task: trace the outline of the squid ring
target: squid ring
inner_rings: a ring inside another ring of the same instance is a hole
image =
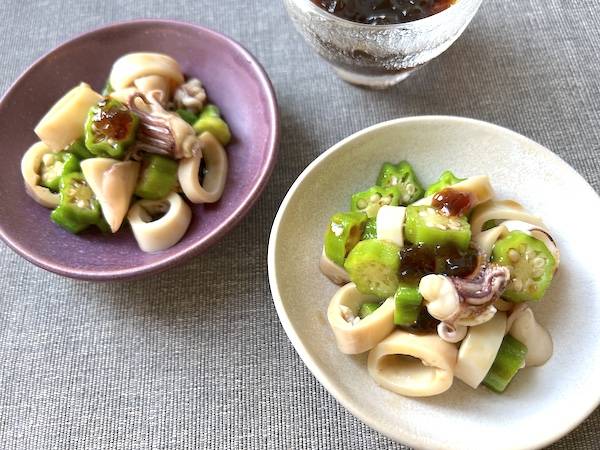
[[[141,200],[135,203],[130,209],[127,216],[135,238],[140,248],[146,252],[152,252],[164,250],[173,246],[183,237],[189,226],[191,219],[191,209],[177,193],[172,193],[163,200]],[[165,214],[153,222],[152,216],[161,213]]]
[[[59,195],[50,191],[49,189],[38,184],[40,180],[39,170],[43,156],[50,153],[54,153],[47,145],[42,142],[37,142],[28,149],[21,160],[21,172],[25,183],[26,191],[36,202],[47,208],[53,209],[59,205]]]
[[[176,60],[166,55],[158,53],[146,53],[143,52],[127,54],[119,58],[113,65],[110,75],[109,80],[112,87],[115,91],[129,87],[138,79],[149,76],[160,76],[166,78],[171,83],[170,87],[174,88],[184,82],[184,78],[180,67]]]
[[[483,227],[486,222],[490,220],[519,220],[539,227],[543,227],[543,223],[540,217],[533,215],[528,212],[517,202],[510,200],[504,200],[502,201],[490,201],[474,209],[470,221],[472,233],[474,238],[483,231]]]
[[[359,309],[361,304],[370,301],[378,300],[373,296],[360,293],[354,283],[349,283],[339,289],[332,298],[327,311],[328,320],[334,333],[339,350],[346,354],[358,354],[369,350],[391,333],[395,325],[393,319],[395,304],[393,297],[389,298],[378,308],[374,312],[363,319],[354,316]]]
[[[368,370],[371,377],[381,386],[396,393],[407,396],[430,396],[439,394],[450,388],[453,382],[453,372],[457,357],[457,351],[456,346],[443,340],[437,335],[432,334],[424,335],[415,335],[402,330],[396,330],[381,342],[368,355]]]
[[[228,166],[228,162],[226,153],[222,146],[214,136],[209,132],[204,132],[198,138],[202,144],[201,151],[196,152],[196,154],[190,158],[182,159],[179,164],[178,171],[178,177],[181,188],[184,193],[189,200],[194,203],[212,203],[218,201],[222,194],[224,189],[227,176]],[[206,165],[207,172],[201,185],[199,179],[200,165],[203,158]]]

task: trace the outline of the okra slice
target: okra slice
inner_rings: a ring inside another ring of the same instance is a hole
[[[377,238],[376,223],[376,218],[371,218],[366,221],[364,231],[362,235],[361,240],[375,239]]]
[[[54,192],[58,192],[59,188],[59,184],[62,176],[71,173],[76,172],[80,170],[79,160],[76,156],[68,152],[62,151],[57,153],[47,153],[43,155],[40,167],[40,185],[46,187]]]
[[[130,145],[134,143],[139,122],[139,117],[126,106],[115,99],[109,98],[105,98],[89,110],[87,120],[85,124],[85,144],[88,150],[93,154],[101,157],[105,156],[119,159],[123,157],[125,151]]]
[[[497,393],[502,393],[516,374],[520,368],[524,366],[527,349],[525,345],[510,335],[506,335],[503,340],[495,359],[489,371],[483,381],[486,386]]]
[[[395,165],[387,162],[382,165],[377,180],[377,185],[384,187],[393,187],[397,189],[399,194],[400,204],[405,206],[423,197],[424,190],[417,178],[411,165],[406,161],[402,161]]]
[[[179,116],[188,123],[193,126],[196,122],[198,120],[198,116],[192,112],[186,109],[177,109],[176,111]]]
[[[465,216],[446,216],[430,206],[408,206],[406,210],[406,220],[404,230],[405,238],[414,244],[437,245],[442,245],[451,244],[462,250],[467,250],[471,237],[471,228]]]
[[[417,287],[401,281],[394,296],[395,302],[394,322],[396,325],[409,326],[416,323],[420,313],[421,305],[423,298],[419,292]]]
[[[377,309],[380,307],[380,303],[363,303],[360,307],[358,314],[361,320],[362,319],[373,313]]]
[[[143,156],[142,165],[142,169],[135,191],[135,195],[145,199],[154,200],[158,200],[166,197],[170,192],[174,190],[178,180],[177,176],[178,164],[176,161],[164,156],[153,154],[147,154]]]
[[[442,173],[437,181],[429,186],[426,191],[424,196],[426,197],[431,196],[439,192],[445,188],[465,180],[467,178],[459,178],[454,175],[450,170],[447,170]]]
[[[385,205],[397,206],[399,203],[399,196],[398,191],[394,188],[389,188],[377,186],[374,186],[365,191],[356,193],[352,195],[351,206],[351,211],[358,211],[366,214],[368,218],[375,218],[380,208]]]
[[[199,135],[207,131],[211,133],[224,147],[231,141],[231,131],[226,121],[221,116],[219,108],[214,105],[208,104],[202,110],[198,118],[193,125],[194,131]]]
[[[556,266],[554,257],[543,242],[521,231],[512,231],[503,238],[496,242],[492,251],[492,261],[509,268],[511,276],[507,289],[503,292],[502,297],[515,302],[535,301],[540,300],[551,283]]]
[[[335,214],[331,217],[328,228],[324,237],[324,247],[325,253],[328,258],[339,266],[343,266],[347,255],[361,239],[367,219],[365,214],[357,212],[343,212]]]
[[[89,151],[85,145],[83,137],[74,141],[67,147],[66,151],[72,153],[76,156],[81,160],[82,160],[94,157],[94,155]]]
[[[394,244],[389,242],[376,239],[360,241],[347,256],[344,266],[349,275],[350,279],[356,284],[358,290],[364,294],[372,294],[379,298],[384,299],[394,295],[399,283],[398,275],[398,271],[400,263],[400,248]]]
[[[90,226],[100,224],[102,217],[100,206],[92,190],[86,181],[82,173],[78,172],[73,172],[62,177],[60,183],[60,201],[58,207],[52,211],[50,217],[53,222],[70,232],[76,234]]]

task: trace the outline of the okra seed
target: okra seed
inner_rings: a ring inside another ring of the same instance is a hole
[[[396,176],[392,176],[391,181],[390,179],[390,184],[393,186],[397,185],[399,180],[398,179]]]
[[[390,196],[386,196],[381,199],[381,203],[385,205],[389,205],[390,204],[392,199],[391,198]]]
[[[508,256],[511,262],[515,263],[520,259],[520,255],[518,251],[514,249],[510,249],[508,252]]]
[[[532,279],[528,279],[525,284],[525,290],[529,292],[535,292],[536,288],[537,290],[537,285]]]
[[[542,276],[544,272],[543,268],[534,268],[533,272],[532,270],[532,275],[534,278],[538,278]]]
[[[442,224],[435,224],[436,228],[440,229],[441,230],[447,230],[447,227]]]
[[[544,267],[546,263],[546,259],[540,256],[537,256],[533,261],[533,267],[537,269],[538,268],[542,268]]]
[[[369,199],[370,202],[374,203],[378,202],[381,198],[382,197],[378,194],[373,194]]]
[[[512,282],[512,288],[516,291],[521,291],[523,288],[523,284],[521,280],[517,279],[513,279]]]
[[[368,202],[366,200],[362,199],[360,199],[359,201],[358,199],[357,205],[359,209],[364,209],[368,206]]]
[[[416,189],[414,185],[413,184],[409,184],[407,185],[406,186],[406,192],[410,195],[412,196],[414,194]]]
[[[525,252],[526,259],[527,261],[532,260],[536,257],[536,256],[535,252],[531,250],[527,250],[526,254]]]
[[[421,211],[418,213],[420,217],[426,217],[428,215],[426,211]]]

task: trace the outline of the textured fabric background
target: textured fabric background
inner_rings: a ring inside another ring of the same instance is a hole
[[[377,122],[407,115],[448,114],[478,118],[511,128],[549,147],[577,169],[600,192],[600,61],[600,6],[594,1],[486,0],[471,25],[455,45],[425,69],[393,90],[374,93],[344,85],[309,49],[293,29],[280,2],[219,0],[170,1],[0,0],[0,92],[37,58],[71,36],[113,21],[144,17],[176,18],[209,26],[239,40],[262,61],[277,90],[282,119],[282,134],[279,161],[266,192],[243,223],[211,250],[185,265],[150,279],[126,283],[96,284],[65,279],[36,268],[0,244],[0,445],[3,449],[66,448],[402,448],[362,424],[339,406],[303,365],[278,323],[267,281],[266,252],[269,232],[276,210],[291,183],[311,160],[343,137]],[[552,448],[597,449],[600,436],[599,410]]]

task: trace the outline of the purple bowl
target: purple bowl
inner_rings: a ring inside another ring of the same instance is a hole
[[[274,91],[266,73],[252,55],[237,43],[221,34],[196,25],[174,21],[156,20],[140,20],[110,25],[82,35],[60,46],[41,58],[22,74],[0,101],[0,151],[4,157],[0,169],[0,237],[16,252],[38,266],[61,275],[87,280],[108,280],[132,278],[164,270],[206,249],[229,231],[246,215],[265,187],[274,166],[279,136],[279,119]],[[234,139],[227,149],[230,166],[225,192],[219,202],[209,205],[192,205],[193,217],[187,233],[179,243],[164,252],[149,254],[140,250],[128,226],[124,226],[117,234],[108,236],[95,232],[72,235],[49,222],[49,210],[34,202],[26,193],[19,169],[22,156],[29,146],[38,140],[33,131],[36,124],[57,99],[82,80],[98,90],[102,88],[114,61],[123,54],[135,51],[150,51],[166,53],[178,61],[186,75],[201,79],[211,101],[218,105],[231,128]]]

